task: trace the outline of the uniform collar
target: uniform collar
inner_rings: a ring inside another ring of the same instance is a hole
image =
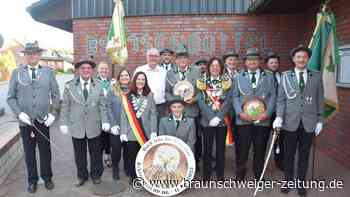
[[[298,74],[301,72],[307,73],[308,71],[306,67],[302,70],[300,70],[295,67],[294,70],[295,73]]]
[[[103,76],[98,76],[98,79],[102,81],[106,81],[104,80],[109,81],[108,77],[106,78],[101,77]]]
[[[83,81],[85,81],[79,76],[76,77],[75,85],[77,86],[78,85]],[[93,85],[94,86],[95,86],[95,82],[93,78],[91,76],[88,82],[88,83]]]
[[[169,121],[176,120],[173,114],[170,114],[168,119]],[[187,120],[185,114],[183,113],[180,120],[186,122]]]
[[[180,122],[183,118],[183,113],[180,118],[181,119],[175,119],[177,118],[173,115],[172,115],[174,120],[179,120]]]
[[[260,68],[256,69],[258,70],[252,71],[248,69],[247,70],[249,74],[252,74],[254,71],[256,74],[260,74],[261,70]]]
[[[29,69],[33,68],[36,69],[41,69],[42,67],[42,66],[38,64],[34,66],[26,65],[26,68]]]

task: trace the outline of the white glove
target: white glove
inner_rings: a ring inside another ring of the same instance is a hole
[[[276,117],[273,123],[273,129],[280,128],[282,128],[283,119],[280,117]]]
[[[60,128],[60,132],[61,130],[62,134],[67,135],[68,133],[68,126],[64,125],[61,125]]]
[[[109,131],[110,129],[110,124],[108,123],[102,123],[102,130],[105,131]]]
[[[120,134],[119,133],[120,128],[119,125],[114,125],[116,126],[111,127],[111,134],[116,135]]]
[[[126,134],[122,134],[121,136],[120,134],[120,141],[123,142],[127,142],[128,140]]]
[[[55,116],[50,113],[49,112],[45,119],[44,125],[47,127],[49,127],[53,124],[55,120]]]
[[[220,120],[221,122],[220,118],[216,117],[215,117],[211,119],[209,123],[209,126],[212,127],[216,127],[218,124],[219,126]]]
[[[150,139],[155,138],[153,137],[157,137],[157,133],[156,132],[152,132],[150,135]]]
[[[323,123],[317,123],[316,125],[315,132],[315,136],[318,136],[323,128]]]
[[[22,112],[21,112],[18,117],[19,119],[19,120],[28,125],[31,125],[31,121],[30,118],[26,113]]]

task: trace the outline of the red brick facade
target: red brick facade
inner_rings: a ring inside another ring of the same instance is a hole
[[[315,23],[316,9],[313,9],[302,15],[237,15],[163,16],[135,17],[127,17],[126,22],[129,37],[128,39],[129,59],[128,66],[131,68],[145,63],[145,51],[151,47],[164,48],[164,47],[176,50],[184,44],[188,49],[191,55],[191,59],[194,61],[201,57],[221,56],[226,51],[234,48],[244,55],[245,48],[252,47],[257,47],[262,50],[271,49],[281,54],[283,69],[287,69],[290,64],[288,59],[289,51],[300,43],[307,44],[310,39]],[[325,153],[349,168],[350,168],[350,130],[350,89],[342,88],[338,88],[338,94],[340,106],[339,113],[338,111],[327,124],[326,128],[319,139],[319,145]],[[96,62],[109,60],[105,53],[105,47],[110,18],[95,18],[93,19],[81,19],[73,21],[74,43],[74,57],[75,61],[93,56]],[[340,43],[341,45],[350,44],[350,9],[346,9],[350,6],[349,0],[340,0],[330,6],[335,13],[337,18],[337,27]]]
[[[184,45],[189,49],[193,62],[201,57],[208,58],[212,56],[220,56],[226,51],[234,48],[243,55],[247,47],[256,47],[263,50],[270,49],[280,52],[285,68],[287,63],[289,50],[297,45],[301,39],[302,41],[300,26],[302,21],[302,17],[280,16],[258,16],[236,15],[204,15],[196,16],[191,15],[187,16],[161,16],[139,17],[127,17],[126,22],[128,30],[129,67],[133,67],[145,63],[145,51],[151,47],[156,47],[160,49],[165,47],[177,50]],[[100,18],[96,19],[81,19],[73,21],[74,43],[74,56],[75,60],[87,58],[93,55],[96,61],[106,60],[108,59],[105,53],[105,48],[107,33],[110,22],[110,18]]]

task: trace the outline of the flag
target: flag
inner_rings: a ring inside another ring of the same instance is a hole
[[[309,69],[314,70],[321,71],[323,79],[325,102],[325,117],[329,117],[335,112],[338,107],[338,101],[337,94],[335,73],[337,65],[340,63],[339,50],[336,29],[336,22],[334,14],[328,11],[324,7],[321,12],[317,14],[317,24],[312,38],[309,44],[309,47],[312,51],[312,55],[309,61],[308,66]]]
[[[112,59],[112,63],[115,64],[121,65],[125,64],[128,58],[127,44],[127,40],[125,22],[124,9],[122,0],[114,0],[115,4],[115,8],[114,9],[111,23],[108,34],[107,40],[107,44],[106,49],[107,53],[110,57]]]

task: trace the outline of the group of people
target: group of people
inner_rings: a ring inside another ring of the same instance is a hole
[[[211,172],[215,171],[216,180],[225,180],[225,149],[229,136],[234,136],[235,174],[237,180],[246,180],[247,164],[251,143],[253,147],[253,172],[256,179],[260,177],[263,169],[268,142],[272,131],[281,130],[275,146],[275,158],[277,167],[284,172],[285,180],[305,180],[308,168],[309,154],[313,138],[321,132],[323,123],[323,86],[321,73],[307,69],[306,65],[311,55],[310,49],[300,45],[291,51],[292,68],[284,72],[279,71],[280,57],[275,53],[270,53],[264,58],[257,49],[248,49],[243,58],[244,66],[240,66],[240,55],[233,51],[224,54],[222,58],[200,59],[193,65],[187,52],[174,52],[168,49],[160,51],[154,48],[149,49],[146,56],[147,64],[137,67],[132,75],[126,68],[121,69],[115,79],[110,78],[110,66],[104,61],[97,65],[91,60],[81,61],[75,64],[76,73],[74,78],[65,84],[62,103],[53,69],[39,65],[41,50],[37,43],[27,43],[24,53],[27,58],[27,65],[23,65],[14,70],[11,77],[7,102],[18,118],[22,137],[29,183],[28,191],[33,194],[37,189],[38,178],[35,149],[38,144],[40,156],[40,174],[49,190],[54,188],[52,177],[49,127],[59,118],[58,123],[62,134],[69,134],[72,138],[78,180],[76,186],[83,186],[90,176],[94,184],[100,184],[103,171],[103,155],[106,155],[107,164],[112,167],[113,179],[119,180],[119,163],[123,154],[124,169],[131,182],[137,177],[135,170],[135,162],[138,151],[146,141],[159,135],[169,135],[178,137],[188,144],[195,156],[197,162],[203,161],[202,178],[206,181],[213,180]],[[246,102],[257,98],[264,103],[266,110],[254,119],[243,108]],[[186,97],[175,93],[174,86],[184,81],[192,85],[193,93]],[[294,176],[294,158],[298,150],[297,176]],[[303,196],[307,195],[304,187],[298,189],[298,195]],[[87,168],[87,146],[89,151],[90,165],[90,174]],[[281,193],[288,193],[291,188],[282,188]],[[94,73],[97,66],[97,77]]]

